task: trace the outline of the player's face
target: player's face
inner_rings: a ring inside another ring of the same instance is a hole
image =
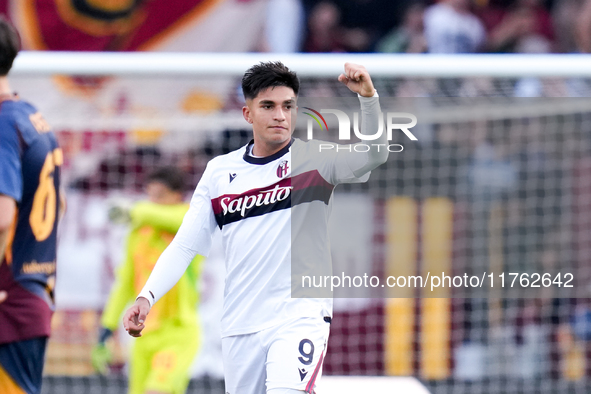
[[[292,125],[292,116],[294,121],[296,108],[295,101],[295,94],[292,88],[282,86],[268,88],[260,92],[254,99],[247,100],[247,105],[243,109],[243,114],[246,120],[253,125],[253,130],[255,151],[255,155],[259,154],[266,156],[274,153],[284,147],[289,143],[295,122]]]
[[[181,193],[174,191],[170,189],[163,183],[154,181],[147,184],[146,187],[146,192],[149,201],[158,204],[170,205],[173,204],[178,204],[182,202],[182,197]]]

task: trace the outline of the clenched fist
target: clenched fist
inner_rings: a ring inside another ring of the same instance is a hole
[[[345,67],[344,73],[339,76],[338,80],[345,85],[352,91],[364,97],[371,97],[374,95],[375,91],[370,75],[364,66],[346,62],[344,67]]]

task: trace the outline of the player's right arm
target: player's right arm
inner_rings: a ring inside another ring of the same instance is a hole
[[[216,225],[212,207],[210,194],[211,174],[210,165],[208,165],[192,197],[189,209],[174,239],[161,255],[145,285],[132,307],[125,313],[123,323],[125,328],[131,336],[139,337],[144,327],[144,321],[152,305],[165,294],[178,282],[193,259],[197,254],[207,256],[211,246],[211,237]]]

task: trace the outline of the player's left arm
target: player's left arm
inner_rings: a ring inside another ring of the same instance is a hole
[[[337,79],[346,86],[353,92],[358,94],[361,106],[361,132],[364,134],[375,134],[379,128],[381,120],[379,99],[371,78],[369,73],[365,67],[361,65],[350,63],[345,63],[345,70]],[[380,136],[369,144],[370,148],[367,152],[355,152],[349,153],[345,151],[344,157],[350,169],[356,177],[360,177],[384,163],[385,163],[388,157],[387,141],[387,133],[382,132]]]

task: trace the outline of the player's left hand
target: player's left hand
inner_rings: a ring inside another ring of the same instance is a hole
[[[375,91],[372,81],[368,72],[364,66],[347,62],[344,67],[345,67],[344,73],[339,76],[338,80],[349,88],[353,92],[365,97],[371,97],[374,95]]]
[[[0,303],[4,302],[7,298],[7,296],[8,296],[6,291],[0,291]]]

